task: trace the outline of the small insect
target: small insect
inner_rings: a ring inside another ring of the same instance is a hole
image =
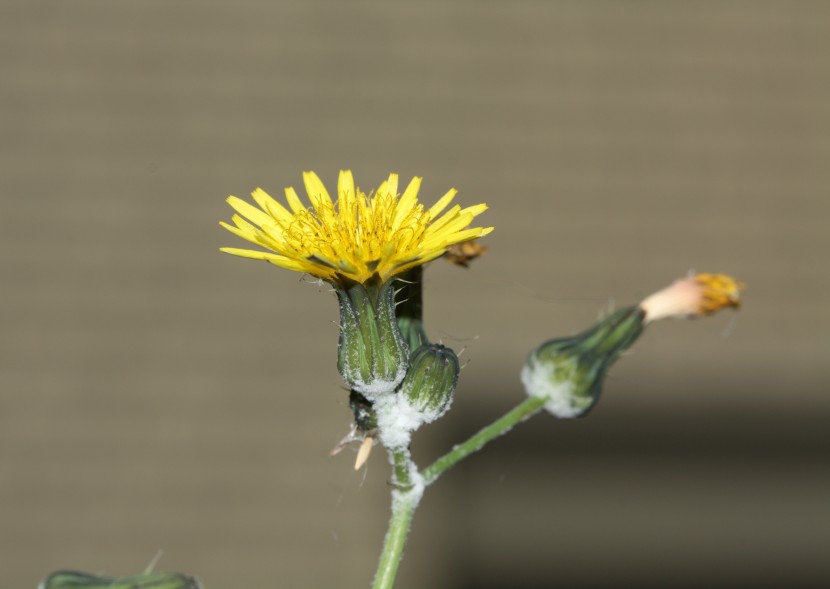
[[[451,245],[447,250],[444,256],[449,262],[465,268],[469,267],[471,261],[479,257],[488,251],[488,247],[480,244],[476,241],[469,241]]]

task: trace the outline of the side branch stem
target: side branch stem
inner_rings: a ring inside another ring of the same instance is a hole
[[[547,400],[543,398],[529,397],[502,417],[482,429],[464,442],[456,446],[449,452],[424,469],[422,473],[424,484],[428,486],[440,477],[444,472],[469,455],[479,450],[490,441],[510,431],[514,426],[528,418],[540,410]]]
[[[372,589],[392,589],[394,584],[413,516],[425,488],[447,470],[466,457],[480,449],[490,441],[506,433],[516,425],[539,411],[547,400],[542,398],[529,397],[509,412],[481,430],[440,458],[420,473],[412,461],[408,449],[389,451],[393,468],[392,513],[377,571]]]

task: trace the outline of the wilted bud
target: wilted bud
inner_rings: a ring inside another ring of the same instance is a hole
[[[598,400],[607,370],[620,354],[630,347],[642,333],[646,314],[637,306],[617,310],[589,330],[573,337],[555,339],[545,343],[530,354],[521,374],[521,378],[528,395],[546,399],[545,408],[557,417],[573,418],[585,415]]]
[[[725,308],[738,308],[740,304],[740,292],[746,287],[743,283],[725,274],[703,273],[690,275],[682,279],[677,280],[669,286],[649,296],[639,304],[646,315],[646,323],[666,318],[692,318],[708,315]]]
[[[407,398],[411,406],[423,416],[423,423],[429,423],[441,417],[450,408],[460,369],[457,356],[452,349],[439,344],[428,344],[420,347],[411,355],[410,368],[398,392]]]
[[[692,318],[708,315],[726,308],[738,308],[740,304],[740,291],[746,288],[744,284],[728,275],[704,273],[690,275],[647,297],[638,306],[622,309],[612,314],[590,329],[574,337],[551,340],[531,353],[521,375],[522,381],[529,395],[546,400],[545,409],[559,417],[570,418],[584,416],[598,400],[606,372],[613,362],[634,343],[648,323],[665,318],[679,317]]]
[[[336,287],[340,308],[340,335],[338,349],[338,369],[349,386],[373,402],[385,394],[391,394],[406,374],[409,349],[400,332],[395,315],[394,290],[390,281],[378,287],[354,284],[346,288]]]
[[[178,573],[149,573],[127,577],[117,578],[102,577],[80,572],[70,571],[58,571],[51,574],[38,585],[38,589],[176,589],[202,589],[197,579]]]

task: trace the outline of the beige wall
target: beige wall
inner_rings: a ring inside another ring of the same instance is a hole
[[[698,322],[657,325],[615,370],[602,402],[588,420],[564,423],[540,416],[451,473],[425,496],[401,573],[400,588],[467,589],[570,587],[825,586],[830,574],[827,363],[830,154],[830,11],[826,2],[240,2],[151,0],[114,2],[11,0],[0,8],[0,534],[0,586],[28,588],[57,567],[134,574],[164,548],[160,567],[199,574],[208,589],[279,587],[367,587],[373,572],[388,511],[385,458],[377,451],[364,474],[351,472],[351,452],[329,460],[326,453],[348,428],[349,416],[335,365],[336,307],[332,296],[294,274],[219,254],[218,246],[242,244],[216,224],[231,215],[223,198],[262,186],[276,195],[312,168],[331,184],[344,166],[368,189],[390,171],[425,176],[422,195],[428,202],[455,185],[463,203],[488,202],[491,253],[467,272],[438,262],[427,273],[428,330],[468,358],[454,411],[416,437],[415,456],[423,464],[522,398],[516,374],[527,351],[546,338],[575,332],[611,303],[627,304],[691,269],[732,272],[750,284],[743,312]]]

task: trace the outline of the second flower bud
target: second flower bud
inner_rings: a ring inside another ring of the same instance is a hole
[[[408,371],[395,395],[385,396],[374,405],[380,437],[384,446],[390,449],[404,449],[409,445],[411,434],[423,425],[437,420],[449,410],[457,382],[460,368],[457,356],[452,349],[439,344],[424,344],[412,354]]]

